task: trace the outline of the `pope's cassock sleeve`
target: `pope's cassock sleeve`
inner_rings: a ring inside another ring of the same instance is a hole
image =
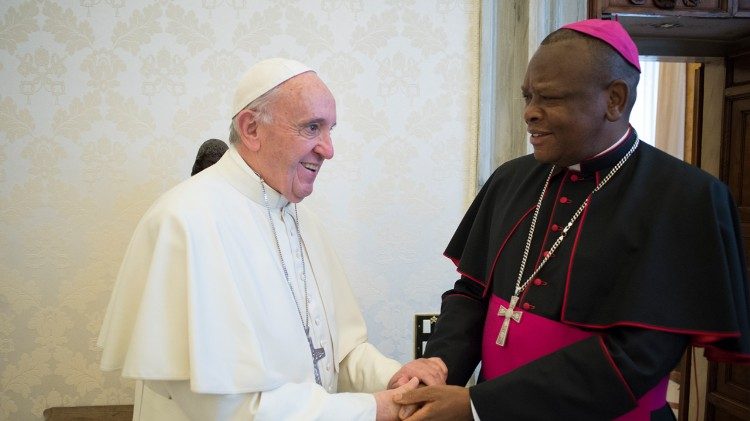
[[[339,376],[339,391],[344,393],[329,394],[320,386],[315,383],[287,383],[275,389],[261,392],[236,394],[202,394],[191,391],[189,381],[149,381],[139,385],[143,412],[160,415],[160,419],[171,418],[165,413],[176,411],[189,420],[282,420],[286,419],[303,420],[327,420],[344,418],[348,420],[374,420],[376,416],[376,407],[373,395],[369,393],[352,393],[348,391],[373,392],[385,389],[387,381],[399,367],[398,363],[384,356],[368,342],[358,346],[341,362]],[[165,401],[168,408],[155,408],[165,403],[154,405],[153,402]],[[179,407],[169,411],[168,405]]]

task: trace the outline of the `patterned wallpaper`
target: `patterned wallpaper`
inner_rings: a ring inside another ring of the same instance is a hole
[[[308,201],[327,224],[367,319],[373,344],[403,362],[412,358],[412,314],[439,310],[439,295],[455,280],[453,266],[440,255],[472,195],[476,152],[479,0],[206,0],[174,1],[72,0],[59,1],[5,0],[0,5],[0,408],[0,419],[39,419],[46,406],[132,403],[132,385],[114,373],[100,373],[95,341],[120,261],[138,218],[159,194],[188,176],[199,144],[210,137],[227,138],[230,99],[237,79],[254,61],[273,56],[289,56],[315,67],[337,97],[339,126],[335,134],[336,157],[325,166]]]

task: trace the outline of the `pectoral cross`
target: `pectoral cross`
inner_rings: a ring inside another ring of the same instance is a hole
[[[314,367],[314,371],[315,379],[316,383],[322,386],[322,382],[318,362],[325,357],[325,351],[323,347],[317,348],[314,347],[311,337],[309,333],[309,327],[305,331],[310,350],[312,356]]]
[[[497,315],[505,317],[495,344],[500,346],[504,346],[506,341],[508,331],[511,319],[520,324],[522,313],[521,311],[514,311],[516,305],[520,297],[513,295],[511,298],[509,305],[507,309],[502,305],[500,305]]]

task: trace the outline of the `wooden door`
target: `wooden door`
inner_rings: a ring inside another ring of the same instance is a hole
[[[742,54],[727,58],[727,89],[725,90],[724,129],[722,144],[721,177],[729,186],[738,208],[746,259],[750,263],[750,54]],[[706,393],[706,420],[725,421],[750,421],[750,366],[744,365],[711,363],[709,366]]]
[[[745,421],[750,420],[750,366],[710,363],[707,390],[706,420],[723,421]]]

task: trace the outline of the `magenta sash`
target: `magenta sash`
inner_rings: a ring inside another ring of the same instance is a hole
[[[488,311],[484,326],[482,350],[482,366],[481,373],[483,378],[489,380],[507,373],[517,368],[581,340],[591,337],[592,333],[522,310],[522,317],[519,324],[511,319],[506,342],[503,348],[495,343],[504,318],[497,315],[500,305],[507,308],[509,303],[494,295],[490,299]],[[637,408],[615,419],[619,421],[649,420],[652,411],[662,408],[666,403],[668,377],[664,377],[659,384],[640,398]]]

